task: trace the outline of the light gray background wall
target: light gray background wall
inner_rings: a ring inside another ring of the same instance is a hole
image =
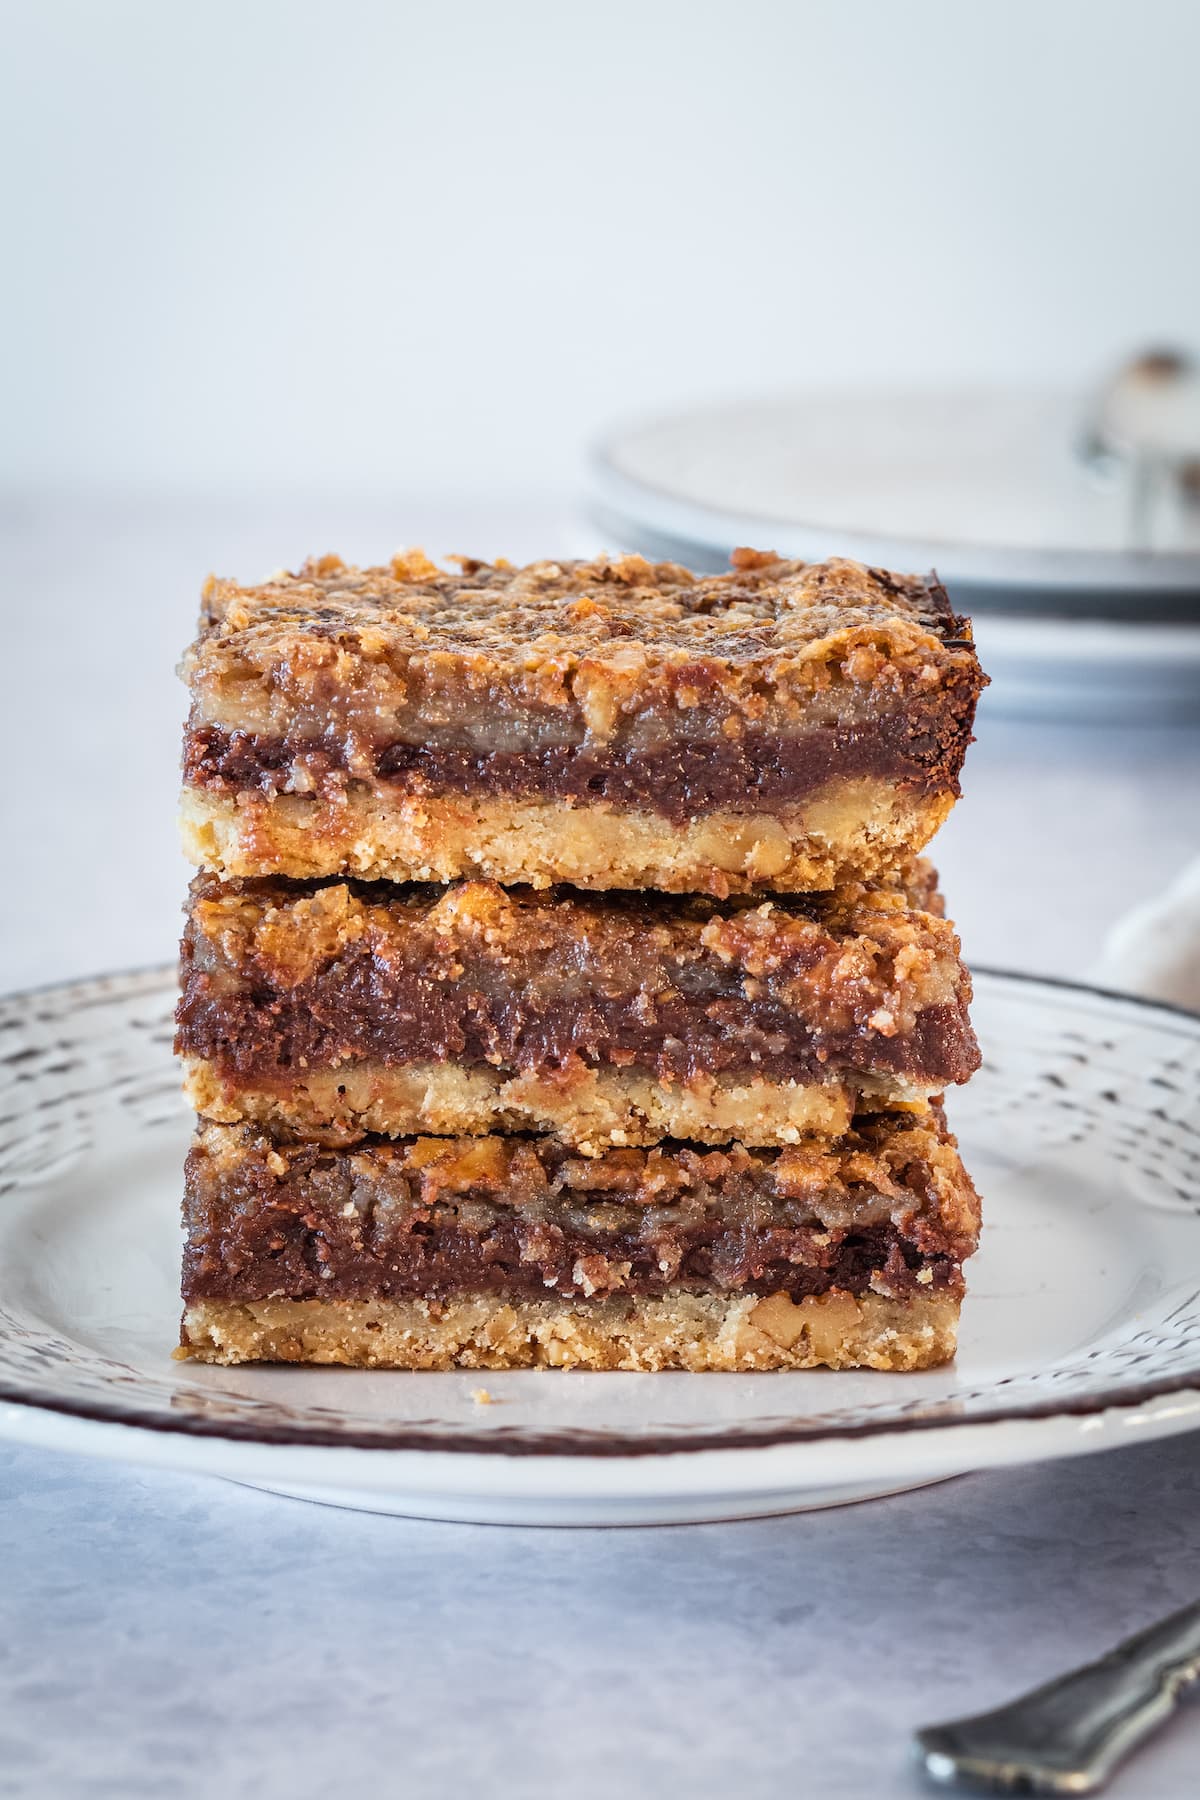
[[[26,0],[6,6],[0,169],[5,195],[0,486],[161,492],[517,493],[571,487],[582,443],[612,413],[733,389],[827,382],[1028,375],[1085,379],[1146,334],[1195,340],[1200,314],[1200,236],[1196,215],[1200,7],[1187,0],[619,0],[584,6],[568,0]]]

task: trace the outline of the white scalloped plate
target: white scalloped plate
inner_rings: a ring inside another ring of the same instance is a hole
[[[957,1363],[926,1374],[607,1375],[553,1372],[418,1374],[270,1368],[212,1369],[176,1362],[179,1173],[189,1128],[170,1054],[173,972],[150,970],[0,1000],[0,1432],[29,1443],[207,1473],[372,1510],[494,1522],[608,1524],[725,1518],[792,1510],[895,1491],[969,1470],[1101,1449],[1200,1426],[1200,1018],[1087,989],[998,973],[978,976],[975,1014],[986,1066],[951,1107],[966,1159],[985,1198],[984,1244],[971,1266]],[[495,1404],[473,1398],[484,1383]]]

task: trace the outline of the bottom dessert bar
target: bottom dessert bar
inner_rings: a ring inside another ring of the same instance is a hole
[[[251,1126],[202,1125],[187,1161],[182,1353],[217,1363],[263,1360],[435,1369],[541,1366],[714,1370],[865,1366],[897,1370],[931,1366],[953,1356],[964,1260],[977,1244],[980,1203],[937,1108],[921,1114],[867,1115],[846,1135],[776,1150],[708,1149],[680,1144],[582,1158],[546,1137],[368,1140],[351,1151],[277,1142]]]

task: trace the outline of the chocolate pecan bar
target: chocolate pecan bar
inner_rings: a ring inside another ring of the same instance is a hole
[[[813,1132],[839,1135],[864,1105],[917,1107],[974,1071],[980,1058],[968,1017],[970,986],[952,926],[937,914],[936,878],[925,864],[909,871],[908,889],[859,886],[824,895],[747,901],[503,888],[477,880],[442,889],[197,878],[191,891],[183,949],[177,1042],[195,1109],[215,1121],[256,1121],[288,1134],[347,1144],[368,1133],[546,1131],[590,1154],[609,1145],[653,1143],[664,1137],[777,1146]]]
[[[979,1202],[937,1107],[923,1114],[862,1117],[842,1138],[771,1151],[667,1145],[580,1157],[549,1138],[373,1139],[353,1149],[280,1144],[253,1126],[201,1125],[189,1156],[186,1176],[183,1353],[215,1363],[263,1360],[410,1368],[564,1366],[617,1369],[725,1370],[865,1366],[886,1369],[925,1368],[953,1356],[963,1265],[978,1241]]]
[[[969,632],[935,580],[893,575],[843,560],[807,565],[742,550],[728,574],[708,578],[634,556],[519,568],[465,560],[449,575],[416,551],[383,568],[355,569],[330,556],[255,588],[213,579],[206,588],[199,638],[182,665],[193,698],[185,743],[184,844],[196,863],[226,876],[450,881],[477,875],[508,883],[698,892],[807,891],[878,874],[927,841],[953,805],[982,676]]]

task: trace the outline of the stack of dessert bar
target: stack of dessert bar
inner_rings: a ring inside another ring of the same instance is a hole
[[[937,584],[840,561],[805,565],[740,551],[729,574],[707,578],[633,557],[522,567],[465,561],[450,575],[416,552],[362,571],[327,557],[253,589],[212,579],[184,671],[193,701],[185,740],[184,838],[196,864],[183,946],[178,1041],[199,1123],[186,1172],[183,1352],[210,1361],[272,1360],[421,1368],[551,1365],[616,1369],[921,1368],[953,1355],[965,1260],[978,1240],[979,1202],[945,1122],[939,1096],[977,1067],[968,976],[921,849],[952,807],[982,677],[969,634]]]

